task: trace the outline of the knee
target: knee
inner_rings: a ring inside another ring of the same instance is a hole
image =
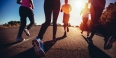
[[[26,22],[24,25],[24,23],[19,26],[21,27],[25,27],[26,26]]]
[[[44,22],[42,25],[50,26],[50,22]]]
[[[53,25],[56,25],[56,22],[53,22]]]
[[[34,24],[36,22],[32,21],[31,20],[31,24]]]

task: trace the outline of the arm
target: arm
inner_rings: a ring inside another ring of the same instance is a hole
[[[34,9],[34,7],[33,0],[29,0],[32,6],[32,9]]]
[[[62,7],[61,8],[61,12],[63,12]]]
[[[80,13],[80,16],[82,14],[83,10],[83,8]]]
[[[92,2],[90,1],[92,0],[88,0],[88,3]]]
[[[62,12],[63,12],[62,8],[61,11]]]
[[[71,5],[70,4],[70,8],[69,13],[72,9]]]
[[[22,3],[21,0],[17,0],[17,4],[21,4]]]

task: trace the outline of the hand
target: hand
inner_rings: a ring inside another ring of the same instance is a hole
[[[36,7],[32,6],[32,10],[33,9]]]

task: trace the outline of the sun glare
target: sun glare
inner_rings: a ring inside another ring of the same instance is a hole
[[[69,23],[74,26],[79,25],[80,25],[80,24],[82,20],[82,16],[80,14],[81,11],[87,1],[88,0],[69,0],[69,4],[71,4],[72,8],[72,10],[70,14],[70,18]]]

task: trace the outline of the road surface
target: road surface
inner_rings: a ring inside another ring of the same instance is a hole
[[[32,44],[32,40],[35,39],[40,29],[40,26],[33,26],[30,30],[31,35],[29,37],[24,33],[23,32],[23,36],[26,40],[22,42],[16,42],[16,37],[18,33],[18,29],[19,27],[4,28],[0,28],[0,58],[116,58],[116,43],[115,41],[112,48],[108,50],[104,50],[103,48],[104,42],[103,37],[96,35],[94,36],[93,41],[93,45],[89,45],[84,38],[85,36],[86,38],[86,32],[84,32],[83,37],[80,32],[81,32],[78,28],[72,27],[68,28],[70,29],[68,33],[67,32],[67,37],[62,37],[63,35],[63,31],[64,33],[63,27],[58,27],[57,30],[57,36],[56,34],[57,39],[58,39],[56,43],[51,43],[52,37],[52,26],[49,27],[46,32],[43,39],[46,55],[45,57],[39,57],[35,55],[34,50]]]

